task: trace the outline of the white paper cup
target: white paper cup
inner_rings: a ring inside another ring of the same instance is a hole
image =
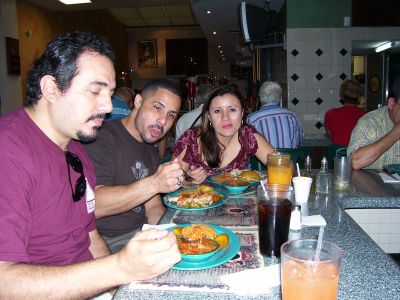
[[[293,177],[292,180],[294,188],[295,196],[295,201],[298,203],[306,203],[308,200],[312,182],[312,178],[310,177],[304,177],[300,176],[302,177]]]

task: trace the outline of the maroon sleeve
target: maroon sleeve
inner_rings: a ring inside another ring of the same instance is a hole
[[[258,145],[257,140],[255,136],[256,133],[259,133],[251,126],[247,125],[243,126],[240,132],[240,137],[239,139],[242,146],[245,150],[245,152],[249,153],[249,154],[254,156],[258,149]]]
[[[196,127],[195,128],[191,128],[184,132],[181,136],[176,142],[176,143],[172,149],[172,154],[176,157],[180,155],[185,148],[189,149],[192,144],[197,142],[197,139],[198,131]]]

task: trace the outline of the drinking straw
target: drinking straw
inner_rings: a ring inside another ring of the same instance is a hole
[[[319,230],[319,233],[317,243],[315,255],[314,261],[318,261],[320,260],[320,256],[322,245],[323,236],[324,232],[324,226],[321,226]]]
[[[266,189],[264,184],[262,180],[260,180],[260,183],[262,188],[265,193],[266,191]]]
[[[301,176],[299,166],[298,162],[297,164],[296,162],[297,172],[299,178]]]

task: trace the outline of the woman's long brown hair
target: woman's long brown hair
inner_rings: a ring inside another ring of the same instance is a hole
[[[209,111],[211,103],[216,97],[225,95],[230,94],[237,98],[240,102],[243,111],[244,108],[244,104],[241,96],[239,92],[235,89],[229,86],[222,86],[213,91],[208,98],[204,105],[202,113],[202,120],[200,136],[200,153],[203,157],[209,167],[214,168],[219,168],[221,161],[221,152],[218,139],[217,139],[215,131],[210,122],[208,118]]]

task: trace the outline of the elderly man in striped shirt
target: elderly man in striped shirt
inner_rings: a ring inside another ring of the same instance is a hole
[[[256,130],[266,138],[273,147],[278,148],[295,148],[302,142],[303,136],[303,131],[299,122],[294,112],[286,108],[280,107],[282,96],[282,89],[278,83],[266,81],[262,85],[259,91],[259,95],[262,106],[258,111],[251,114],[247,117],[247,123],[253,125]]]

